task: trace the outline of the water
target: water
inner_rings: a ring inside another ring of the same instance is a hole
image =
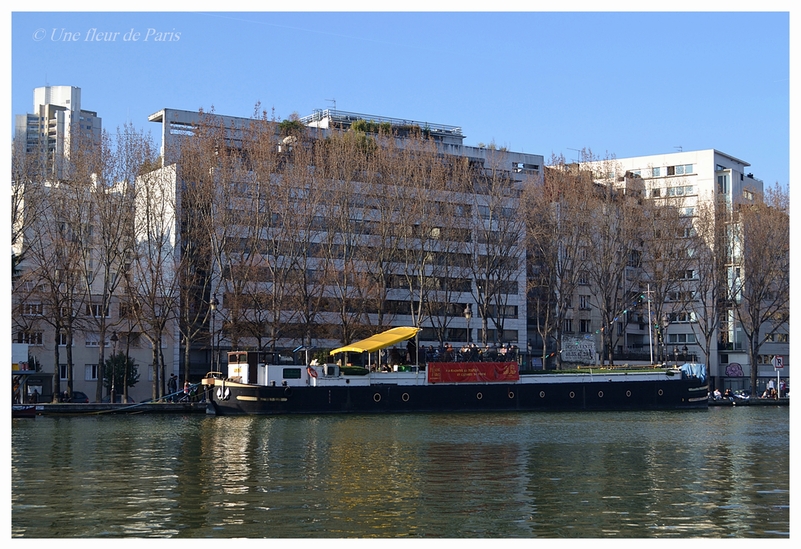
[[[552,413],[291,417],[226,417],[151,415],[38,418],[12,420],[12,536],[30,538],[172,537],[177,538],[354,538],[510,538],[605,538],[738,537],[789,538],[789,407],[743,407],[694,412]]]

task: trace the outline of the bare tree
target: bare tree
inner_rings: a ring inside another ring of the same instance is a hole
[[[374,300],[377,292],[374,279],[369,276],[360,251],[363,241],[358,231],[354,229],[361,213],[360,199],[364,189],[359,178],[366,168],[365,163],[367,156],[376,145],[370,138],[359,133],[347,131],[332,134],[316,149],[315,168],[328,182],[328,197],[323,215],[326,223],[326,230],[320,242],[320,251],[322,255],[328,308],[336,317],[339,333],[334,336],[343,341],[350,341],[364,333],[364,327],[369,324],[367,305]]]
[[[619,172],[613,160],[607,159],[596,164],[595,169],[599,183],[596,195],[598,199],[590,220],[595,230],[589,235],[588,246],[592,253],[588,254],[586,277],[593,289],[592,299],[600,314],[601,322],[600,332],[602,344],[602,354],[611,366],[614,362],[614,348],[617,341],[616,326],[628,305],[639,292],[639,279],[629,272],[639,270],[642,241],[642,199],[637,192],[629,193],[627,188],[615,185]]]
[[[11,232],[12,255],[12,277],[18,274],[18,266],[24,258],[23,250],[25,237],[30,235],[31,228],[41,213],[40,208],[46,203],[41,196],[46,186],[46,172],[42,171],[36,155],[27,153],[25,141],[20,138],[15,138],[12,144],[11,169]]]
[[[541,356],[545,366],[548,342],[552,338],[555,342],[554,354],[558,369],[562,368],[562,337],[566,321],[573,316],[573,303],[581,281],[581,275],[587,271],[587,245],[591,228],[589,221],[595,198],[592,174],[587,170],[581,170],[579,164],[566,164],[563,157],[553,157],[541,184],[531,184],[526,187],[526,211],[528,246],[530,256],[529,291],[530,301],[533,305],[537,329],[542,341]]]
[[[388,298],[395,272],[395,265],[399,258],[401,235],[405,234],[404,213],[410,214],[407,196],[409,184],[405,159],[408,151],[398,148],[392,135],[384,131],[379,135],[362,136],[375,144],[366,153],[364,168],[360,173],[361,196],[353,197],[354,203],[358,208],[360,218],[354,222],[354,231],[360,236],[361,244],[358,249],[359,260],[370,268],[365,269],[371,285],[374,291],[367,309],[375,313],[377,328],[387,327],[395,311],[388,309]]]
[[[475,168],[472,180],[473,188],[472,218],[474,239],[469,247],[471,257],[470,266],[475,283],[473,294],[481,321],[482,343],[486,345],[489,339],[489,323],[492,323],[495,335],[492,339],[496,344],[502,341],[509,296],[519,294],[518,279],[523,268],[525,257],[524,232],[525,220],[518,210],[522,186],[515,182],[506,166],[505,152],[492,150],[489,154],[486,165]]]
[[[288,234],[292,235],[288,255],[293,258],[287,293],[289,299],[288,306],[297,313],[299,335],[302,344],[310,348],[314,345],[313,338],[324,335],[320,325],[320,316],[325,303],[325,278],[327,258],[320,251],[320,244],[323,240],[328,225],[325,215],[328,199],[328,180],[313,169],[315,153],[315,142],[296,131],[285,136],[296,139],[290,148],[284,147],[286,155],[290,157],[282,168],[281,177],[286,187],[297,195],[292,205],[292,214],[284,217]]]
[[[712,345],[720,324],[721,305],[727,297],[726,272],[727,258],[732,254],[728,244],[726,218],[728,214],[725,204],[719,201],[697,205],[693,231],[687,247],[693,250],[695,281],[695,287],[693,309],[696,322],[690,323],[705,359],[707,377],[709,380]]]
[[[388,232],[396,240],[389,245],[396,251],[394,259],[397,265],[394,287],[404,290],[409,305],[399,311],[410,315],[413,325],[420,328],[429,320],[434,309],[440,310],[444,293],[448,290],[447,282],[443,279],[442,270],[447,267],[447,258],[443,254],[451,245],[454,238],[467,231],[457,231],[454,225],[453,205],[442,199],[452,171],[445,161],[439,157],[434,143],[424,139],[422,135],[415,134],[404,139],[402,147],[392,148],[391,157],[396,160],[385,167],[386,193],[377,199],[384,201],[392,214],[389,220]],[[414,356],[408,357],[415,362],[419,362],[419,338],[414,341]]]
[[[74,228],[82,222],[78,214],[80,206],[70,199],[75,195],[71,193],[66,183],[48,185],[41,195],[39,214],[31,223],[23,250],[25,259],[22,273],[16,282],[16,287],[24,289],[20,297],[21,309],[15,319],[16,328],[23,334],[33,334],[36,325],[30,323],[25,313],[35,307],[41,309],[35,320],[50,325],[54,333],[53,396],[54,402],[61,391],[60,347],[65,345],[67,390],[71,395],[73,376],[72,348],[80,327],[79,317],[86,299],[81,273],[81,244],[75,234]],[[23,335],[20,342],[26,342]]]
[[[162,398],[165,391],[165,359],[163,355],[163,345],[172,335],[168,328],[176,317],[179,301],[179,278],[177,269],[179,262],[176,230],[176,213],[177,167],[174,165],[144,173],[137,179],[135,195],[136,208],[134,221],[135,251],[131,259],[130,268],[125,270],[126,276],[127,294],[134,299],[131,308],[138,322],[144,329],[143,335],[150,343],[152,350],[152,372],[153,376],[152,399]]]
[[[212,116],[202,116],[192,135],[181,140],[176,156],[179,160],[176,165],[165,167],[169,177],[175,177],[176,195],[171,198],[175,205],[180,237],[178,239],[180,246],[171,260],[176,262],[178,308],[177,312],[183,361],[183,379],[189,379],[193,343],[199,339],[208,344],[209,354],[213,363],[214,335],[209,326],[212,310],[211,303],[220,284],[221,269],[219,260],[222,242],[222,238],[218,238],[218,231],[232,221],[223,217],[226,213],[226,207],[220,205],[222,199],[216,195],[220,181],[230,174],[226,169],[231,156],[226,139],[226,129],[223,124]]]
[[[657,340],[661,361],[668,361],[666,331],[669,325],[674,322],[688,323],[695,316],[690,309],[694,305],[696,280],[694,268],[697,264],[696,251],[697,242],[693,238],[693,219],[694,209],[683,195],[674,193],[675,189],[682,188],[682,180],[672,180],[667,189],[660,189],[659,196],[652,190],[651,200],[643,201],[641,224],[643,244],[640,253],[640,272],[641,282],[648,290],[648,298],[651,302],[652,327],[658,327]]]
[[[98,171],[92,174],[92,184],[86,188],[88,200],[84,203],[87,223],[80,224],[78,237],[82,243],[81,252],[81,269],[86,295],[91,297],[86,310],[86,328],[98,337],[98,380],[104,380],[105,349],[112,320],[111,308],[116,299],[117,290],[122,286],[123,277],[120,273],[133,251],[133,188],[135,180],[145,162],[151,161],[153,148],[141,134],[128,125],[118,130],[114,140],[106,133],[98,150]],[[100,381],[96,388],[96,400],[101,401],[103,385]]]
[[[236,208],[237,219],[233,214],[231,224],[237,228],[238,233],[234,233],[235,245],[229,246],[221,260],[226,262],[223,270],[233,276],[223,276],[228,301],[227,307],[232,317],[228,324],[239,329],[230,331],[233,339],[238,331],[256,340],[258,349],[263,349],[263,339],[267,338],[272,350],[276,349],[276,343],[287,335],[296,314],[288,304],[293,265],[295,261],[294,249],[295,241],[293,218],[296,214],[296,205],[299,200],[297,189],[284,177],[284,170],[290,169],[293,162],[289,152],[281,149],[279,139],[290,135],[277,135],[278,125],[266,119],[255,120],[243,134],[243,154],[246,164],[241,177],[247,178],[243,186],[246,190],[244,194],[237,189],[232,193],[238,201]]]
[[[790,263],[789,236],[789,194],[776,185],[752,203],[742,203],[731,227],[735,244],[733,262],[729,272],[730,290],[730,301],[742,328],[751,367],[750,376],[752,392],[756,390],[760,347],[766,340],[789,322]]]

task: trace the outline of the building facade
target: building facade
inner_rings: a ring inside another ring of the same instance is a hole
[[[390,230],[393,251],[428,251],[412,268],[408,253],[404,259],[360,256],[360,275],[381,273],[382,279],[376,292],[380,303],[358,318],[362,330],[377,330],[388,326],[419,325],[422,329],[417,344],[420,349],[438,349],[448,342],[455,347],[471,343],[525,347],[528,337],[523,223],[510,229],[509,219],[519,223],[521,217],[512,215],[524,182],[542,177],[543,156],[463,145],[462,130],[458,127],[327,109],[299,119],[306,145],[291,138],[280,139],[280,125],[270,122],[279,154],[287,153],[294,147],[320,148],[331,136],[359,130],[370,140],[384,128],[392,134],[397,151],[411,146],[413,135],[421,136],[433,158],[460,158],[484,178],[496,178],[504,195],[494,199],[489,191],[465,192],[454,188],[431,191],[425,211],[406,215],[389,207],[388,187],[371,180],[376,175],[389,179],[388,174],[367,173],[351,182],[356,190],[349,200],[335,207],[332,200],[318,201],[319,211],[306,213],[314,228],[299,230],[298,234],[314,232],[312,245],[304,255],[312,258],[304,270],[319,277],[326,265],[339,265],[340,276],[348,270],[342,240],[353,242],[356,248],[370,249]],[[299,347],[321,349],[338,347],[348,335],[335,327],[348,322],[333,303],[356,287],[345,290],[335,280],[318,288],[326,303],[316,312],[314,333],[304,332],[296,320],[286,320],[280,335],[244,336],[244,326],[252,324],[252,312],[232,287],[236,284],[220,275],[242,269],[244,263],[225,265],[228,260],[221,253],[197,301],[215,312],[203,318],[209,334],[190,349],[193,373],[225,359],[224,350],[239,346],[292,350]],[[191,179],[181,167],[181,154],[187,154],[189,138],[196,136],[203,125],[223,131],[227,148],[245,147],[254,120],[170,109],[150,115],[150,120],[161,124],[163,168],[172,172],[176,189],[184,188]],[[491,254],[493,236],[505,231],[514,235],[507,256],[508,269],[502,273],[470,271],[467,257],[484,258]],[[218,241],[247,241],[254,232],[279,232],[278,226],[249,227],[244,224],[227,224]],[[250,197],[236,207],[240,211],[250,207],[260,181],[247,169],[238,176],[249,181],[239,195]],[[274,271],[269,281],[251,289],[250,303],[257,303],[256,295],[275,291]],[[305,194],[292,209],[296,216],[316,197]],[[333,225],[332,219],[348,207],[349,225]],[[412,239],[397,232],[397,227],[408,223],[410,231],[424,231]],[[332,239],[339,239],[340,256],[329,255]],[[174,216],[177,226],[185,216],[178,199]],[[177,228],[177,247],[182,249],[188,237]],[[269,270],[290,252],[280,257],[274,255],[266,259]],[[267,236],[263,237],[262,247],[280,247]],[[460,211],[461,218],[447,218],[445,212]],[[274,175],[276,181],[289,181],[289,175]],[[279,314],[288,319],[294,314],[287,309]],[[414,356],[401,356],[400,360],[416,360]],[[421,303],[434,304],[424,312]],[[228,259],[243,250],[229,251]],[[217,209],[220,220],[226,212]]]
[[[634,157],[616,158],[604,166],[611,166],[615,173],[607,174],[607,180],[622,181],[641,180],[644,197],[656,203],[680,207],[683,216],[690,217],[698,228],[699,217],[706,207],[708,212],[716,203],[719,209],[714,222],[721,228],[731,223],[731,215],[739,206],[751,204],[765,191],[763,182],[749,170],[750,165],[746,161],[713,149]],[[668,357],[706,362],[715,385],[720,388],[747,389],[750,385],[748,380],[751,369],[756,367],[759,388],[778,377],[789,377],[789,326],[785,326],[772,336],[761,346],[757,364],[750,365],[742,327],[731,309],[724,306],[709,353],[704,353],[699,345],[700,333],[697,321],[702,314],[691,306],[684,312],[665,319],[651,319],[650,324],[660,328],[660,324],[664,325],[664,339],[658,343],[666,345]],[[730,279],[742,269],[741,261],[730,249],[723,265]],[[777,355],[784,368],[777,370],[774,366]],[[695,306],[700,308],[700,292],[696,295]],[[633,327],[637,334],[642,339],[642,330]],[[698,272],[689,278],[698,280]]]
[[[152,397],[152,346],[144,334],[145,330],[132,313],[133,300],[126,296],[123,280],[125,235],[132,231],[126,224],[125,184],[105,181],[94,171],[98,158],[92,157],[75,170],[71,151],[78,146],[84,154],[101,143],[101,120],[96,113],[81,108],[81,88],[70,86],[49,86],[35,89],[33,113],[17,116],[12,176],[14,275],[12,279],[12,341],[28,353],[27,368],[11,373],[29,380],[22,386],[48,400],[67,390],[85,393],[91,401],[96,401],[100,382],[100,363],[115,353],[125,354],[139,373],[139,382],[128,390],[129,397],[138,401]],[[166,354],[172,354],[172,342],[166,337]],[[108,235],[109,225],[116,225],[117,234]],[[119,241],[112,247],[104,237]],[[116,387],[116,395],[123,395],[123,387]]]
[[[48,371],[59,352],[59,379],[73,381],[73,389],[95,394],[99,355],[117,350],[133,358],[142,375],[134,399],[150,398],[154,355],[166,364],[166,373],[193,380],[224,365],[227,349],[274,350],[286,360],[298,360],[297,352],[322,351],[390,326],[420,326],[415,349],[438,352],[446,343],[458,347],[471,343],[517,347],[530,357],[544,349],[538,367],[550,367],[547,346],[531,326],[530,272],[535,259],[526,255],[526,223],[537,223],[519,209],[523,191],[544,181],[544,157],[489,147],[466,146],[461,127],[345,111],[323,110],[284,123],[165,108],[148,118],[161,126],[161,165],[137,179],[131,227],[140,257],[161,257],[157,281],[151,263],[138,272],[139,290],[120,291],[105,300],[104,278],[92,271],[92,282],[74,296],[74,329],[67,331],[44,320],[61,306],[38,295],[46,285],[23,275],[14,289],[14,342],[28,345],[31,357]],[[592,301],[598,290],[589,279],[580,281],[573,295],[558,298],[568,310],[561,326],[561,360],[573,364],[603,364],[605,351],[618,362],[706,362],[716,387],[748,388],[748,374],[755,367],[762,382],[776,378],[776,357],[780,357],[781,377],[789,377],[789,328],[777,331],[762,345],[757,363],[751,366],[741,328],[731,310],[724,310],[708,353],[699,343],[697,273],[688,268],[679,273],[682,287],[656,299],[641,261],[633,260],[618,277],[625,288],[611,318],[604,318]],[[704,205],[723,204],[725,212],[752,201],[765,190],[745,161],[711,149],[627,158],[581,166],[596,172],[597,189],[607,185],[626,196],[676,210],[681,219],[695,220]],[[81,109],[80,88],[56,85],[34,90],[34,114],[17,116],[17,138],[51,177],[40,185],[44,196],[58,195],[71,144],[80,138],[99,142],[101,122],[96,113]],[[364,156],[343,157],[344,168],[334,171],[320,152],[342,135],[356,136],[352,150]],[[64,241],[91,243],[96,220],[91,217],[58,221],[82,234]],[[401,362],[423,359],[405,347],[391,350]],[[142,322],[143,300],[130,292],[150,293],[149,321]],[[19,254],[38,237],[24,233],[14,250]],[[104,261],[95,256],[84,263],[83,276],[88,274]],[[741,267],[733,256],[724,260],[730,276]],[[68,376],[64,357],[69,345],[75,370]],[[369,153],[380,139],[389,152],[382,155]],[[32,270],[31,255],[18,265],[21,273]],[[36,267],[47,271],[46,252]],[[615,331],[610,343],[603,336],[604,330]]]
[[[81,103],[81,89],[73,86],[47,86],[34,89],[33,109],[31,113],[15,116],[15,138],[24,144],[25,153],[47,168],[50,179],[64,178],[65,160],[69,159],[71,148],[80,142],[100,143],[103,122],[96,112],[83,109]]]

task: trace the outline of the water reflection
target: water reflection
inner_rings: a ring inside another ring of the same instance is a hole
[[[16,537],[493,537],[789,537],[789,416],[787,408],[743,408],[684,413],[523,414],[244,418],[144,416],[14,420],[12,432],[12,534]]]

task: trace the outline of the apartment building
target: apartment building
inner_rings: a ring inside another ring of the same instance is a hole
[[[382,273],[377,305],[359,318],[360,330],[405,325],[420,325],[419,348],[438,347],[447,341],[456,347],[469,342],[514,345],[536,356],[544,345],[530,325],[527,265],[522,225],[505,227],[525,184],[543,181],[544,157],[490,147],[466,146],[461,126],[326,109],[291,121],[304,128],[303,142],[282,133],[282,123],[175,109],[162,109],[148,118],[160,125],[162,166],[137,182],[147,193],[137,193],[135,226],[161,223],[135,233],[142,243],[156,234],[163,256],[181,266],[194,244],[188,227],[197,214],[185,191],[203,177],[182,166],[190,139],[212,127],[220,139],[205,161],[225,150],[242,151],[243,164],[250,162],[254,123],[274,148],[276,171],[266,174],[241,169],[234,178],[231,195],[216,194],[201,205],[212,214],[213,251],[188,270],[200,274],[191,287],[181,287],[180,301],[192,318],[176,313],[163,326],[162,352],[168,372],[196,378],[224,363],[226,350],[245,347],[289,351],[331,348],[343,343],[342,318],[334,309],[336,277],[321,281],[322,268],[337,264],[344,279],[343,258],[335,254],[331,234],[350,233],[350,242],[376,253],[361,255],[359,275]],[[706,361],[717,387],[747,388],[750,369],[741,328],[731,310],[723,314],[709,354],[702,352],[691,306],[677,311],[667,302],[659,319],[652,314],[654,294],[632,264],[622,277],[632,284],[612,321],[603,320],[594,304],[592,284],[585,280],[570,301],[561,343],[562,361],[575,364],[603,363],[603,330],[615,331],[612,349],[618,364],[631,357],[655,362]],[[392,208],[393,196],[362,167],[352,183],[355,190],[347,204],[332,205],[333,191],[321,185],[322,196],[312,197],[302,183],[278,212],[260,197],[263,185],[281,186],[288,177],[281,166],[292,163],[292,148],[318,146],[336,134],[357,130],[368,136],[390,131],[400,151],[422,136],[441,159],[464,159],[472,169],[470,178],[492,180],[506,192],[496,201],[487,183],[430,192],[426,221],[402,214]],[[701,205],[724,202],[730,208],[750,201],[765,189],[743,160],[712,149],[626,158],[585,166],[598,172],[597,181],[627,193],[674,208],[691,220]],[[80,108],[80,88],[59,86],[36,89],[33,114],[17,116],[17,133],[25,141],[27,154],[40,154],[54,180],[45,184],[50,192],[58,192],[57,180],[76,130],[82,138],[99,139],[100,117]],[[85,294],[78,308],[83,328],[72,343],[75,389],[92,394],[97,375],[98,317],[106,319],[106,357],[116,345],[143,366],[152,363],[152,349],[143,331],[152,329],[133,322],[132,301],[118,294],[103,311],[96,290]],[[265,321],[254,308],[275,288],[277,275],[301,264],[281,263],[291,255],[278,241],[293,240],[292,234],[314,234],[302,255],[309,260],[299,270],[310,277],[306,287],[325,294],[319,309],[303,326],[293,305],[272,311],[273,321]],[[35,283],[15,288],[14,342],[29,343],[32,355],[46,367],[53,361],[55,347],[65,351],[66,337],[44,321],[45,302],[35,300]],[[775,357],[781,357],[782,377],[789,377],[789,330],[781,330],[762,346],[757,367],[759,380],[776,379]],[[467,268],[492,254],[490,241],[505,230],[515,235],[506,253],[510,256],[502,274]],[[377,243],[395,250],[422,251],[417,264],[404,264],[395,256],[383,264]],[[236,274],[247,266],[259,272],[259,281],[234,287]],[[151,367],[145,367],[136,399],[150,395]],[[241,212],[258,212],[260,208],[272,212],[262,225],[253,225]],[[409,228],[393,234],[394,241],[381,241],[384,222]],[[228,177],[212,161],[206,174],[215,185]],[[348,225],[333,225],[332,217],[349,207]],[[165,289],[179,275],[165,272]],[[153,305],[154,323],[159,319],[158,304]],[[730,258],[727,268],[734,272],[737,262]],[[691,285],[693,276],[689,269],[683,275]],[[148,209],[158,204],[158,216]],[[306,226],[292,218],[307,218]],[[313,198],[318,211],[308,207]],[[433,305],[425,312],[419,304]],[[288,226],[296,233],[280,232]]]
[[[436,269],[458,257],[463,261],[470,253],[487,255],[489,234],[500,231],[503,215],[495,216],[487,194],[445,191],[429,199],[430,211],[453,206],[488,230],[483,236],[460,220],[455,225],[428,228],[428,240],[437,241],[415,272],[424,281],[412,288],[407,284],[410,272],[396,262],[387,268],[380,313],[371,312],[359,320],[365,327],[414,325],[419,321],[422,328],[418,342],[420,348],[439,347],[445,342],[456,346],[471,342],[512,345],[525,348],[527,340],[525,254],[508,262],[514,264],[498,293],[502,298],[489,303],[487,289],[498,275],[489,273],[485,282],[465,266],[459,274],[443,274]],[[422,135],[440,158],[463,158],[479,172],[502,178],[510,200],[518,198],[523,181],[542,177],[543,156],[462,144],[464,137],[460,127],[412,120],[325,109],[298,120],[310,145],[324,141],[335,133],[363,127],[370,136],[372,127],[389,129],[395,137],[398,148],[403,149],[409,135]],[[283,337],[262,339],[231,333],[248,313],[233,304],[234,294],[220,280],[221,267],[217,265],[198,302],[210,308],[215,301],[214,314],[205,316],[208,335],[190,351],[193,372],[224,359],[224,351],[235,346],[264,346],[266,340],[275,349],[293,349],[301,346],[321,349],[342,344],[334,327],[340,320],[331,308],[320,311],[314,323],[320,328],[310,339],[288,322],[282,329]],[[148,118],[153,122],[161,124],[163,171],[169,170],[176,190],[183,186],[179,152],[186,150],[187,138],[197,134],[202,125],[224,130],[226,147],[239,148],[254,121],[249,119],[165,108]],[[390,214],[382,209],[390,198],[374,187],[368,190],[366,181],[354,181],[365,191],[352,199],[351,228],[331,226],[329,216],[311,213],[318,231],[313,256],[319,254],[325,240],[331,233],[353,231],[364,246],[379,239],[377,226]],[[410,295],[422,287],[432,290],[424,299],[436,303],[437,313],[421,314],[409,310],[410,304],[421,302]],[[248,228],[229,226],[225,238],[247,239]],[[279,150],[286,151],[297,145],[292,139],[275,140]],[[255,181],[249,175],[251,183],[242,187],[243,194],[255,200]],[[363,263],[364,271],[378,270],[378,257]],[[523,231],[515,235],[514,248],[523,251]],[[415,221],[400,216],[394,222],[415,225]],[[180,200],[176,200],[175,220],[181,220]],[[301,215],[301,204],[297,203],[294,215]],[[502,211],[511,212],[514,205],[510,202]],[[311,271],[319,268],[319,262],[306,268]],[[276,134],[280,131],[279,124],[271,123]],[[402,248],[398,236],[393,246]],[[325,291],[330,299],[332,290],[330,286]],[[414,246],[422,245],[418,235]],[[442,242],[451,239],[446,248]]]
[[[83,109],[81,102],[81,88],[73,86],[46,86],[34,89],[33,108],[31,113],[17,115],[15,119],[15,138],[23,143],[26,154],[34,161],[46,166],[50,178],[57,179],[64,177],[65,160],[69,159],[71,147],[80,142],[100,143],[102,127],[102,121],[96,112]]]
[[[27,387],[50,399],[54,391],[64,392],[69,382],[73,390],[85,393],[94,401],[99,381],[101,356],[106,359],[116,352],[126,354],[140,374],[139,383],[129,391],[129,396],[137,401],[152,397],[152,346],[143,334],[145,328],[135,320],[131,307],[132,300],[123,296],[122,271],[125,267],[123,258],[110,259],[115,250],[103,249],[104,224],[124,218],[124,184],[103,181],[86,166],[82,166],[80,180],[72,181],[75,176],[69,169],[72,148],[79,144],[85,152],[87,143],[98,145],[101,139],[101,119],[95,112],[82,109],[80,88],[72,86],[48,86],[34,89],[34,112],[16,117],[16,146],[13,151],[12,190],[14,205],[12,223],[14,239],[12,245],[15,273],[12,279],[12,341],[27,348],[29,370],[13,373],[28,377]],[[167,338],[164,353],[172,354],[172,344]],[[117,387],[115,392],[120,396],[124,389]],[[120,231],[130,231],[130,227],[119,227]]]
[[[595,164],[611,171],[603,178],[618,185],[635,180],[642,186],[645,198],[681,209],[681,214],[695,220],[702,205],[723,204],[725,212],[731,213],[738,205],[750,203],[765,190],[763,182],[754,175],[746,161],[714,149],[707,149],[635,157],[615,158],[609,162]],[[666,347],[668,359],[691,360],[708,363],[713,381],[718,387],[749,388],[748,378],[751,368],[756,366],[761,384],[778,376],[789,377],[789,326],[772,336],[761,346],[758,365],[750,365],[742,328],[731,309],[723,311],[710,351],[706,357],[698,344],[699,332],[696,321],[697,315],[691,308],[666,319],[651,319],[650,325],[665,328],[664,339],[658,342]],[[641,321],[640,326],[632,325],[624,331],[628,337],[648,344],[649,333],[640,329],[647,324]],[[732,277],[740,267],[736,258],[727,257],[725,267]],[[731,222],[726,214],[716,219],[716,223],[725,224]],[[778,372],[774,366],[777,355],[784,368]],[[647,311],[641,308],[640,314],[647,320]],[[644,286],[641,291],[648,292]]]

